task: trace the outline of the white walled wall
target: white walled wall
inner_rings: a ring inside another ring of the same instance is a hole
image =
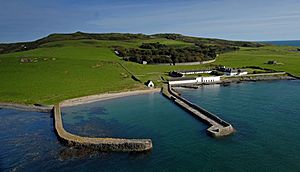
[[[172,85],[188,84],[205,83],[211,83],[220,81],[220,76],[212,76],[210,77],[197,77],[196,79],[186,80],[173,81],[169,81],[169,84]]]
[[[172,85],[187,84],[193,84],[197,83],[196,79],[192,80],[187,80],[173,81],[169,81],[169,84]]]

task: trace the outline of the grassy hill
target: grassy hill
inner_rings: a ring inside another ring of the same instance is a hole
[[[253,65],[260,66],[277,70],[283,70],[299,76],[300,70],[297,66],[300,62],[299,53],[290,47],[262,46],[257,43],[241,42],[188,37],[175,34],[152,35],[132,34],[87,34],[79,32],[72,34],[54,34],[33,42],[9,44],[0,44],[0,102],[12,102],[28,104],[38,103],[51,104],[67,99],[87,95],[101,93],[145,88],[143,83],[149,79],[153,80],[156,84],[160,84],[168,71],[174,70],[193,69],[197,69],[211,67],[211,65],[173,66],[147,65],[124,61],[114,53],[112,47],[117,46],[122,46],[128,48],[137,48],[143,43],[152,43],[159,42],[166,45],[183,46],[190,46],[198,43],[213,45],[225,46],[227,44],[241,47],[241,50],[220,55],[215,63],[229,66],[238,67]],[[276,60],[283,63],[283,65],[273,65],[269,66],[264,64],[268,60]],[[134,74],[141,81],[135,81],[130,74]]]

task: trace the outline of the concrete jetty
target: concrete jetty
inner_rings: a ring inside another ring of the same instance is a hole
[[[90,149],[98,151],[110,151],[131,152],[138,152],[147,151],[152,149],[152,143],[151,139],[133,139],[111,138],[96,138],[84,137],[72,134],[66,131],[65,130],[63,126],[63,121],[62,121],[60,105],[58,104],[56,105],[55,105],[53,109],[54,117],[54,125],[56,133],[60,141],[64,143],[69,146]]]
[[[190,102],[182,97],[176,92],[174,91],[170,85],[164,85],[162,92],[164,96],[168,97],[169,99],[173,101],[178,105],[198,118],[210,126],[207,130],[208,134],[212,135],[214,137],[219,137],[226,136],[232,134],[235,130],[232,126],[232,125],[206,110]]]

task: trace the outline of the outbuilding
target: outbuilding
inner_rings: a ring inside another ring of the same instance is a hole
[[[150,80],[149,79],[146,83],[147,87],[152,88],[154,88],[154,83]]]

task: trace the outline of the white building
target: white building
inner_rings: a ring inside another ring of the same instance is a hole
[[[190,84],[197,84],[208,83],[212,83],[219,82],[220,80],[220,76],[210,76],[208,77],[202,77],[192,78],[188,78],[186,77],[173,79],[169,80],[169,84],[171,85],[175,85]]]
[[[114,51],[116,55],[120,55],[120,53],[116,50]]]
[[[199,83],[210,83],[219,82],[220,80],[220,76],[210,76],[208,77],[197,77],[196,79],[198,84]]]
[[[246,71],[240,71],[242,72],[238,73],[239,77],[241,75],[247,75],[249,73]]]
[[[146,85],[148,86],[146,87],[153,88],[154,88],[154,84],[150,79],[149,81],[147,81]]]
[[[197,82],[196,78],[193,78],[184,77],[180,78],[177,78],[171,79],[168,81],[169,85],[174,85],[189,84],[193,84],[197,83]]]
[[[228,69],[230,70],[226,70],[224,73],[224,75],[229,76],[240,76],[248,74],[248,72],[244,70],[238,69]]]

